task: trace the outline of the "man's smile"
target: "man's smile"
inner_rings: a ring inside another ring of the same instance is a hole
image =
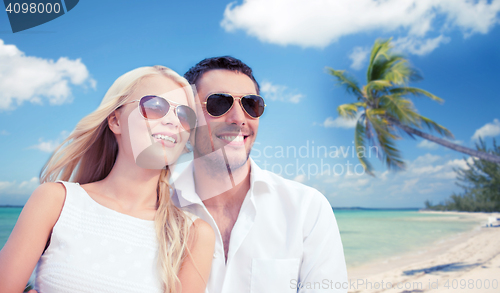
[[[221,133],[216,135],[217,138],[225,142],[226,144],[236,146],[240,145],[244,145],[246,141],[246,138],[250,136],[248,135],[243,134],[240,132],[236,133]]]

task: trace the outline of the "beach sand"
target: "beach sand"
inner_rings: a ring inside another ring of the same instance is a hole
[[[500,227],[485,227],[488,217],[493,214],[481,213],[467,213],[467,216],[475,217],[482,222],[482,226],[472,230],[438,242],[427,248],[401,256],[395,257],[385,261],[380,261],[353,268],[348,269],[350,282],[349,287],[349,292],[383,292],[406,293],[429,292],[441,293],[482,292],[500,292]],[[454,213],[461,216],[465,213]],[[445,214],[455,214],[450,211]],[[500,213],[494,215],[500,218]]]

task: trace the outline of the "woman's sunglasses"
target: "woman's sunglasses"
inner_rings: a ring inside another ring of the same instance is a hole
[[[246,95],[239,98],[234,98],[231,94],[225,93],[215,93],[208,96],[205,102],[203,102],[209,115],[213,117],[219,117],[225,114],[230,111],[234,104],[234,100],[238,99],[241,106],[248,115],[253,118],[257,118],[262,115],[266,106],[262,97],[258,95]]]
[[[159,96],[153,95],[147,95],[138,100],[133,100],[124,104],[127,104],[139,101],[138,107],[142,117],[149,120],[155,120],[160,119],[167,115],[172,107],[175,114],[178,118],[182,127],[188,132],[195,128],[197,123],[197,119],[194,110],[187,106],[176,103]]]

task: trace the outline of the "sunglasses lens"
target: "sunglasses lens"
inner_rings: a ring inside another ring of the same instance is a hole
[[[242,97],[241,101],[242,105],[245,110],[251,117],[256,118],[260,117],[263,113],[264,112],[265,104],[263,98],[257,95],[248,95],[243,97]]]
[[[189,132],[196,127],[197,120],[195,112],[190,107],[182,105],[181,105],[177,107],[177,115],[182,127],[188,132]]]
[[[155,96],[145,96],[140,99],[139,105],[141,112],[144,118],[149,119],[159,119],[165,116],[169,112],[170,105],[165,99]]]
[[[220,116],[226,113],[231,107],[233,103],[233,98],[231,95],[225,94],[212,94],[207,98],[206,103],[206,108],[208,113],[213,116]]]

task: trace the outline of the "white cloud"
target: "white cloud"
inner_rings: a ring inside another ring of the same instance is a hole
[[[374,164],[376,177],[346,172],[344,167],[342,174],[331,172],[323,172],[306,182],[322,192],[327,196],[334,207],[349,206],[380,207],[423,207],[425,200],[430,200],[434,203],[444,201],[454,192],[459,193],[464,191],[456,184],[456,168],[467,169],[467,163],[473,163],[473,158],[469,157],[465,160],[458,154],[453,153],[442,156],[427,153],[407,162],[407,169],[399,172],[389,171],[375,157],[370,160]],[[347,167],[345,159],[337,158],[331,162],[324,158],[324,162],[316,163],[319,167],[323,164],[340,164]],[[360,163],[353,156],[348,158],[347,163],[351,163],[351,170],[361,170],[356,165]]]
[[[472,163],[473,161],[470,156],[467,160],[461,159],[455,159],[439,164],[433,164],[441,160],[441,157],[427,154],[419,157],[410,164],[407,171],[411,174],[421,177],[431,179],[454,179],[456,176],[455,168],[468,169],[467,162]]]
[[[354,190],[359,191],[363,189],[368,187],[367,185],[372,182],[372,178],[359,178],[359,176],[346,175],[340,183],[336,184],[338,187],[347,190]]]
[[[413,161],[412,165],[417,166],[422,166],[426,165],[431,164],[441,159],[441,157],[437,155],[433,155],[428,153],[426,154],[418,157]]]
[[[47,152],[49,153],[53,152],[60,143],[60,142],[52,140],[44,141],[43,138],[39,138],[39,143],[30,147],[31,148],[37,149],[43,152]]]
[[[321,125],[326,128],[346,128],[344,129],[354,128],[356,125],[357,121],[359,118],[363,113],[363,111],[359,111],[356,117],[352,119],[344,118],[340,116],[336,118],[331,117],[327,117],[323,123]]]
[[[264,80],[261,84],[260,89],[263,94],[265,98],[273,101],[281,101],[293,103],[299,103],[302,98],[305,96],[295,91],[289,91],[287,86],[279,85],[271,84],[273,83]]]
[[[435,161],[430,162],[426,165],[422,165],[422,163],[429,154],[425,154],[427,155],[419,157],[407,170],[411,173],[423,178],[425,178],[429,181],[443,179],[456,179],[456,173],[453,169],[468,169],[467,162],[471,164],[473,163],[473,159],[470,157],[465,160],[463,159],[456,159],[450,160],[441,164],[432,165]]]
[[[344,36],[373,31],[396,32],[401,32],[422,41],[418,45],[412,39],[407,47],[417,54],[425,54],[447,39],[443,36],[423,41],[428,33],[454,29],[458,28],[467,36],[474,33],[487,33],[493,26],[499,22],[497,15],[500,10],[500,0],[481,0],[477,1],[465,0],[387,0],[383,1],[375,0],[328,0],[320,1],[298,0],[245,0],[240,4],[232,2],[226,6],[221,26],[228,32],[242,30],[264,42],[282,45],[293,45],[322,48]]]
[[[473,164],[474,161],[472,157],[468,157],[466,160],[460,159],[456,159],[446,162],[445,166],[448,167],[464,169],[469,169],[467,163],[472,164]]]
[[[441,44],[448,43],[451,39],[440,34],[438,37],[429,39],[424,39],[412,36],[410,37],[406,37],[400,38],[394,41],[395,48],[399,50],[408,52],[415,55],[421,55],[419,56],[425,55],[431,52],[435,49]]]
[[[72,101],[71,85],[95,87],[96,81],[91,78],[87,69],[80,59],[72,60],[65,57],[60,57],[57,61],[31,56],[27,56],[14,45],[6,45],[0,38],[0,110],[12,110],[26,102],[41,104],[46,99],[52,105],[58,105]]]
[[[375,171],[376,177],[365,175],[359,175],[346,172],[341,175],[329,173],[323,173],[308,182],[328,196],[333,206],[395,207],[423,207],[425,200],[429,199],[434,202],[440,202],[447,198],[454,192],[463,192],[456,184],[456,173],[453,168],[467,169],[467,162],[472,163],[474,159],[470,158],[466,160],[448,156],[442,157],[428,153],[407,162],[407,170],[398,172],[389,171],[383,167]],[[353,164],[359,163],[349,160]],[[335,198],[329,196],[336,194]],[[336,163],[343,163],[338,161]]]
[[[36,188],[39,184],[39,179],[36,177],[34,177],[29,180],[24,181],[20,183],[17,183],[17,181],[0,181],[0,194],[19,195],[19,194],[24,195],[31,194]]]
[[[483,138],[488,137],[494,137],[500,134],[500,122],[498,119],[494,119],[492,123],[488,123],[483,126],[475,131],[475,132],[471,139],[476,140],[474,139],[479,139],[479,137]]]
[[[35,145],[28,147],[31,149],[37,149],[43,152],[51,153],[52,152],[57,148],[68,135],[68,131],[62,131],[60,134],[59,138],[52,140],[44,140],[43,138],[39,138],[39,143]]]
[[[417,147],[427,149],[431,149],[433,150],[438,148],[439,146],[439,145],[431,141],[423,139],[417,146]]]
[[[340,116],[336,118],[331,117],[327,117],[325,121],[324,121],[322,125],[326,128],[344,128],[348,129],[350,128],[354,128],[358,120],[354,119],[346,119]]]
[[[367,59],[369,52],[370,54],[370,49],[368,48],[359,47],[355,47],[349,56],[349,59],[353,60],[352,61],[352,63],[350,67],[356,70],[360,70],[363,66],[366,59]]]
[[[420,178],[414,178],[406,180],[405,180],[401,189],[401,192],[408,192],[414,190],[416,184],[418,183],[419,179]]]
[[[304,174],[300,174],[298,175],[294,178],[292,179],[295,181],[301,183],[305,182],[306,176]]]

